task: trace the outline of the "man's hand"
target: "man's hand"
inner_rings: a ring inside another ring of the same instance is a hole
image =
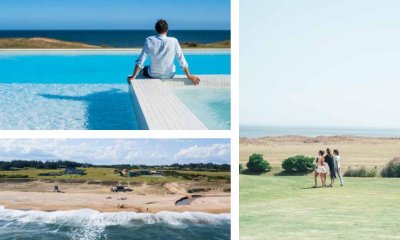
[[[194,85],[198,85],[200,83],[200,79],[198,77],[191,75],[187,77],[192,81]]]
[[[200,79],[198,77],[191,75],[189,70],[187,66],[186,68],[183,69],[188,79],[190,79],[192,81],[194,85],[198,85],[200,83]]]
[[[131,80],[135,80],[140,70],[140,66],[136,65],[135,64],[135,68],[133,74],[128,76],[127,80],[129,84],[130,79]]]
[[[129,84],[131,80],[135,80],[136,76],[133,75],[129,75],[127,78],[127,80],[128,84]]]

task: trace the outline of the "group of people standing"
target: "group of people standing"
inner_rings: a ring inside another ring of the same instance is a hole
[[[315,161],[316,167],[315,166],[314,181],[315,183],[313,187],[317,189],[317,179],[319,175],[322,183],[322,187],[333,187],[334,183],[334,181],[338,176],[342,187],[344,183],[343,178],[341,174],[341,168],[340,164],[341,160],[338,149],[333,149],[333,155],[329,147],[328,149],[327,147],[326,151],[320,150],[317,157]],[[326,186],[326,176],[329,172],[330,180],[330,184]]]

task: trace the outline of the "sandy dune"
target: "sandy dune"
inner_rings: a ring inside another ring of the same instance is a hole
[[[184,197],[190,196],[185,190],[185,188],[177,183],[166,184],[163,186],[157,185],[151,186],[145,185],[132,187],[134,191],[126,193],[111,193],[109,186],[95,186],[88,184],[57,184],[62,192],[59,193],[51,191],[55,184],[36,181],[31,182],[15,183],[4,182],[0,183],[0,205],[13,209],[52,211],[61,210],[70,210],[88,208],[104,212],[129,211],[155,213],[161,211],[171,211],[182,212],[187,211],[217,213],[230,213],[230,194],[223,192],[213,191],[205,193],[199,193],[204,196],[194,199],[189,205],[175,206],[176,201]],[[117,206],[123,204],[123,209]],[[122,198],[126,198],[126,200],[118,200]]]
[[[283,160],[291,156],[300,155],[316,156],[318,149],[327,149],[327,147],[339,149],[341,154],[343,167],[356,166],[366,166],[371,167],[376,166],[381,167],[394,157],[400,155],[400,138],[379,138],[365,137],[343,136],[319,137],[289,136],[281,137],[246,138],[240,138],[240,162],[243,164],[247,163],[249,156],[253,153],[260,153],[264,154],[264,158],[269,161],[272,165],[280,165]]]

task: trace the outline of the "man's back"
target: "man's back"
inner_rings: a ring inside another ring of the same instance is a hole
[[[150,58],[150,66],[148,70],[149,75],[154,78],[172,78],[175,72],[174,58],[177,57],[181,68],[186,68],[188,65],[183,55],[181,48],[177,39],[172,37],[167,37],[166,35],[158,34],[160,35],[153,36],[146,38],[141,54],[136,62],[136,64],[142,67],[147,56],[151,57]]]

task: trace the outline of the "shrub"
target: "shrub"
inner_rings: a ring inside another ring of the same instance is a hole
[[[249,173],[260,173],[267,172],[271,170],[271,168],[270,164],[266,161],[264,159],[262,154],[253,153],[249,158],[249,162],[246,164]]]
[[[382,170],[381,173],[382,177],[400,177],[400,157],[395,157],[395,158],[388,162]]]
[[[29,178],[29,176],[27,175],[13,174],[15,175],[1,175],[0,173],[0,178]]]
[[[239,167],[239,173],[243,170],[243,166],[240,162]]]
[[[314,168],[314,159],[315,158],[302,155],[297,155],[284,160],[282,163],[282,167],[286,172],[290,172],[305,173],[312,171]]]
[[[365,167],[349,167],[347,171],[345,172],[343,176],[346,177],[375,177],[378,175],[378,171],[377,167],[371,168],[373,169],[368,169]]]

